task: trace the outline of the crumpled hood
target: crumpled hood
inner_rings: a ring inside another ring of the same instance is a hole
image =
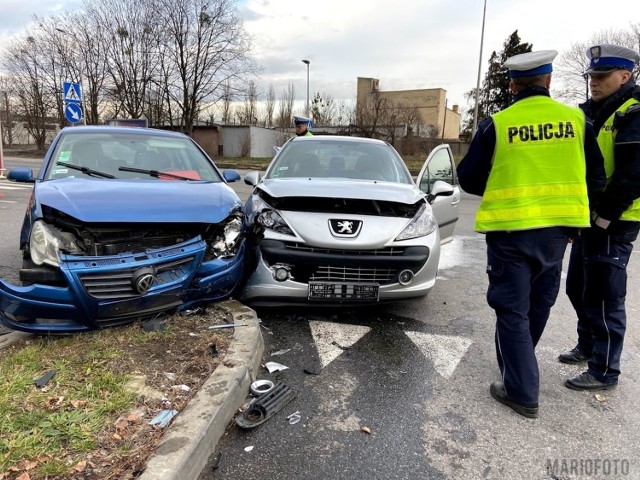
[[[234,210],[242,206],[237,194],[224,182],[217,183],[167,180],[163,181],[144,181],[134,180],[65,178],[57,180],[37,182],[35,186],[37,191],[35,197],[40,203],[39,207],[47,206],[65,213],[83,222],[132,222],[217,223],[223,220]]]
[[[273,197],[311,197],[363,199],[397,202],[410,205],[416,203],[424,194],[414,185],[368,180],[331,179],[301,178],[288,178],[284,179],[266,179],[258,186],[264,191]]]

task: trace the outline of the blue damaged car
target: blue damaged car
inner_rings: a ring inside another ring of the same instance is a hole
[[[236,292],[243,280],[246,243],[241,200],[226,182],[239,181],[239,173],[233,170],[221,171],[197,144],[185,134],[142,128],[78,126],[64,128],[53,141],[36,178],[28,167],[13,168],[8,175],[9,180],[35,183],[20,235],[20,246],[24,260],[20,275],[20,287],[0,279],[0,321],[9,328],[32,333],[70,333],[117,325],[153,316],[161,312],[175,312],[229,297]]]

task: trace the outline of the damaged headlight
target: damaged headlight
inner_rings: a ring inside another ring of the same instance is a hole
[[[397,240],[405,240],[425,236],[435,231],[437,227],[437,223],[433,214],[431,206],[427,203],[424,203],[420,208],[412,220],[396,239]]]
[[[61,231],[39,219],[32,226],[29,243],[31,260],[37,265],[47,264],[59,267],[61,251],[73,254],[81,254],[82,252],[76,243],[76,239],[72,234]]]
[[[241,238],[243,227],[243,222],[241,216],[236,216],[229,219],[222,231],[222,234],[218,236],[212,246],[216,256],[228,257],[235,255],[236,248]]]
[[[272,230],[278,233],[294,236],[293,232],[281,215],[263,200],[256,196],[253,200],[253,210],[255,213],[255,222],[266,229]]]

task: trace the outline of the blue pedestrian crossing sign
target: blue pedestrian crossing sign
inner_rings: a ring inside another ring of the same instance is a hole
[[[74,124],[79,122],[82,118],[82,110],[81,106],[77,103],[69,103],[65,105],[64,111],[65,117],[69,122]]]
[[[82,93],[81,88],[79,83],[67,82],[63,82],[63,90],[64,102],[71,104],[73,103],[78,104],[82,102]]]

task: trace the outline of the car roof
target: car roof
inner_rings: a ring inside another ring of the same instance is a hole
[[[118,133],[141,135],[158,135],[168,137],[178,137],[183,138],[187,136],[184,133],[158,129],[151,128],[131,127],[110,126],[98,125],[89,125],[85,126],[66,126],[59,132],[65,134],[69,133],[78,134],[86,134],[107,133],[120,134]]]
[[[389,143],[382,140],[372,138],[360,137],[356,137],[336,135],[315,135],[313,136],[305,136],[295,137],[290,140],[294,142],[315,141],[340,141],[358,143],[366,143],[382,145],[390,145]]]

